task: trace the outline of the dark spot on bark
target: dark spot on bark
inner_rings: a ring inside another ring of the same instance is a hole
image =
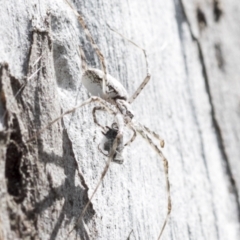
[[[19,125],[17,120],[15,117],[12,122],[10,140],[7,146],[6,157],[5,172],[5,176],[7,180],[7,189],[9,194],[15,197],[15,201],[17,202],[21,202],[24,198],[23,189],[23,181],[21,171],[21,166],[22,156],[23,154],[21,148],[22,142]]]
[[[197,10],[197,18],[200,30],[201,30],[207,26],[207,23],[205,15],[202,10],[198,7]]]
[[[222,11],[221,7],[220,2],[219,0],[214,0],[213,5],[214,20],[217,22],[219,21],[221,17],[223,12]]]
[[[222,70],[224,70],[225,63],[222,52],[221,46],[218,42],[217,45],[216,43],[214,47],[215,49],[215,56],[217,61],[218,67]]]

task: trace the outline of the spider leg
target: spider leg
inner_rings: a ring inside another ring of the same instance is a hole
[[[81,67],[83,71],[83,72],[87,70],[88,68],[86,58],[82,48],[79,46],[79,50],[78,53],[81,59]]]
[[[97,185],[94,190],[92,194],[84,208],[75,225],[71,231],[69,232],[69,236],[74,229],[76,229],[82,220],[85,213],[94,196],[103,180],[109,168],[110,164],[114,157],[117,147],[119,144],[119,135],[117,135],[113,142],[112,148],[109,155],[108,160],[104,168],[99,181],[98,181]]]
[[[136,129],[132,126],[129,126],[132,131],[133,131],[133,135],[132,136],[128,142],[124,144],[124,147],[130,145],[135,139],[137,135]]]
[[[158,147],[158,146],[153,143],[151,139],[147,136],[147,137],[149,143],[155,150],[162,159],[163,161],[163,163],[165,175],[166,186],[167,192],[168,203],[167,208],[167,214],[166,216],[160,232],[158,238],[158,240],[160,239],[164,230],[171,212],[172,205],[171,201],[170,186],[168,171],[169,167],[168,166],[168,162],[167,160],[161,151]]]
[[[170,186],[169,178],[168,173],[168,162],[166,158],[163,154],[159,147],[156,145],[154,143],[147,133],[148,133],[145,129],[145,131],[141,128],[137,128],[137,132],[142,136],[155,151],[161,158],[163,161],[163,162],[165,177],[166,184],[168,204],[167,207],[167,214],[166,216],[159,235],[158,238],[158,240],[160,239],[167,223],[169,216],[171,212],[172,205],[171,201]]]
[[[96,106],[98,107],[94,107],[92,111],[93,119],[95,124],[101,128],[104,132],[106,131],[106,127],[102,126],[98,121],[96,115],[96,111],[106,111],[105,107],[101,106]]]
[[[145,57],[146,71],[146,76],[143,81],[134,93],[128,100],[128,104],[129,103],[131,104],[138,96],[142,90],[146,85],[149,81],[151,77],[150,71],[149,69],[148,56],[146,50],[142,48],[134,42],[131,40],[125,37],[125,36],[114,29],[110,27],[111,26],[107,24],[110,29],[119,35],[124,39],[131,43],[138,48],[143,51],[144,57]]]
[[[147,75],[143,81],[134,93],[128,100],[129,103],[131,104],[138,96],[143,89],[147,84],[149,81],[151,77],[150,73],[147,73]]]
[[[56,122],[61,119],[66,115],[74,112],[78,109],[84,106],[93,102],[98,102],[109,112],[114,115],[119,115],[109,107],[107,102],[101,98],[97,97],[93,96],[95,97],[91,97],[79,105],[78,105],[71,109],[65,112],[58,117],[53,120],[50,122],[43,128],[38,131],[31,137],[26,141],[29,142],[30,142],[34,140],[35,139],[48,128]]]
[[[88,29],[87,25],[84,20],[84,19],[74,8],[69,1],[70,0],[65,0],[66,2],[70,7],[76,16],[84,31],[87,37],[96,53],[101,63],[101,64],[104,74],[102,82],[102,87],[104,95],[106,96],[106,86],[108,85],[107,82],[107,69],[104,57],[102,53],[97,45],[94,40],[91,34],[89,29]]]
[[[147,127],[143,125],[139,124],[143,129],[151,135],[155,137],[158,141],[159,139],[160,145],[163,149],[165,142],[164,141],[158,134],[151,130]]]

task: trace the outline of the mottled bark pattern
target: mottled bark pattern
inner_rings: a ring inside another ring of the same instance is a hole
[[[92,111],[94,104],[87,105],[58,121],[32,141],[27,142],[35,133],[64,112],[87,99],[89,94],[81,83],[82,65],[78,50],[81,45],[89,67],[101,69],[101,64],[96,53],[77,18],[65,0],[21,1],[7,0],[0,3],[0,157],[0,239],[117,239],[157,239],[168,209],[163,162],[147,143],[139,137],[120,154],[124,160],[123,164],[111,163],[110,168],[92,201],[78,229],[68,236],[89,199],[103,172],[107,159],[97,148],[103,137],[100,129],[93,121]],[[107,24],[148,51],[151,79],[132,105],[137,120],[159,134],[165,143],[163,151],[169,162],[169,175],[172,204],[172,211],[162,239],[206,240],[238,240],[240,235],[240,104],[239,60],[240,56],[240,6],[237,0],[188,1],[180,0],[85,1],[72,1],[86,23],[93,39],[105,57],[107,72],[120,81],[131,97],[146,75],[144,53],[109,29]],[[101,125],[112,127],[113,116],[96,111],[97,118]],[[127,129],[123,140],[124,144],[132,136]]]

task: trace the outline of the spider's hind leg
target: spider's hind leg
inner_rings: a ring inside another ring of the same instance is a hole
[[[155,138],[160,142],[160,146],[163,148],[165,144],[164,140],[156,133],[145,126],[144,125],[140,125],[144,130]]]
[[[172,204],[171,202],[170,185],[168,173],[168,169],[169,169],[168,165],[168,161],[158,146],[153,142],[152,138],[154,137],[158,139],[159,136],[158,135],[147,128],[143,126],[139,125],[136,129],[139,134],[140,134],[155,151],[160,157],[162,159],[163,163],[164,171],[165,175],[165,179],[167,192],[167,213],[163,224],[161,228],[160,235],[159,233],[158,239],[160,239],[162,235],[166,225],[171,212]]]

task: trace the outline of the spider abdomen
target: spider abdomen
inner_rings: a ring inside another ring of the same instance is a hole
[[[102,81],[104,76],[104,72],[100,70],[92,68],[88,68],[83,74],[82,79],[82,83],[93,96],[97,96],[103,98],[105,97],[102,87]],[[126,90],[118,80],[111,76],[112,75],[107,74],[106,77],[107,77],[106,94],[108,98],[115,99],[119,98],[124,100],[128,100],[128,95]]]

